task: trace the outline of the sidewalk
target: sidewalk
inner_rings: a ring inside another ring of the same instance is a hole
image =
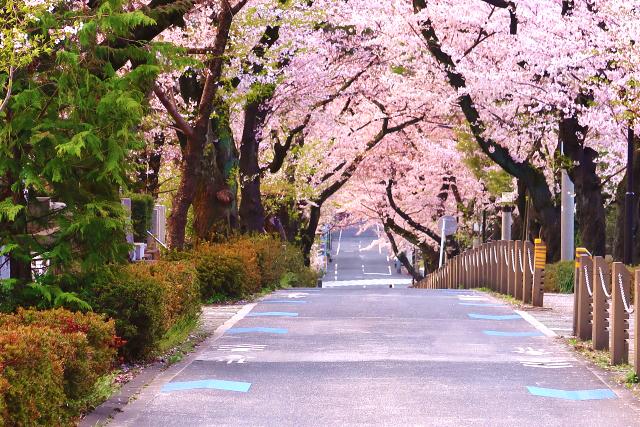
[[[80,420],[79,427],[90,427],[104,425],[116,414],[122,411],[127,404],[136,399],[138,394],[159,375],[171,366],[166,360],[161,360],[146,364],[133,379],[122,386],[120,390]],[[241,304],[235,305],[213,305],[203,306],[198,326],[192,335],[207,337],[213,335],[215,331],[236,314],[245,306]],[[196,344],[196,348],[201,344]]]
[[[545,293],[544,298],[543,307],[521,306],[521,308],[554,332],[560,337],[570,338],[573,337],[573,324],[574,294],[565,294]],[[632,360],[633,353],[635,312],[630,315],[629,322],[629,360]]]

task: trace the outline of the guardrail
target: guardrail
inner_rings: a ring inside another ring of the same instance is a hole
[[[636,269],[633,275],[622,262],[608,263],[603,257],[597,256],[580,255],[576,261],[576,269],[574,277],[575,300],[574,321],[574,335],[583,341],[591,340],[593,348],[597,350],[609,350],[612,364],[629,363],[629,331],[630,315],[634,312],[634,308],[631,304],[631,287],[635,285],[635,296],[640,292],[640,269]],[[634,360],[633,364],[637,373],[640,368],[640,325],[636,313],[635,320]]]
[[[512,296],[517,299],[535,306],[543,306],[543,295],[544,267],[546,263],[546,247],[540,239],[536,239],[535,244],[527,241],[499,241],[486,243],[463,253],[451,259],[442,267],[425,277],[416,287],[432,289],[463,289],[486,287],[498,292]]]

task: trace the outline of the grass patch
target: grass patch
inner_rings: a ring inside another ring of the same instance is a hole
[[[183,342],[187,340],[189,336],[198,324],[198,317],[190,317],[183,318],[174,324],[164,335],[158,343],[157,350],[157,354],[162,354],[179,345]]]
[[[523,305],[522,301],[519,300],[510,295],[503,294],[495,291],[489,288],[483,287],[479,287],[481,288],[476,288],[476,290],[490,294],[492,296],[502,300],[510,304],[518,306],[522,306]]]
[[[86,413],[94,409],[111,397],[115,393],[121,388],[122,384],[116,381],[117,377],[120,375],[121,371],[118,369],[100,377],[96,382],[91,392],[85,396],[82,400],[77,403],[79,409],[82,413]]]

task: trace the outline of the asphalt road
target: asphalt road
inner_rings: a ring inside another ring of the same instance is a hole
[[[141,392],[140,397],[115,417],[110,426],[326,426],[379,425],[388,426],[639,426],[640,416],[636,402],[625,390],[610,388],[560,341],[546,336],[507,306],[481,293],[472,291],[414,289],[401,287],[355,286],[277,291],[245,309],[188,359],[172,367]],[[343,235],[338,261],[338,278],[361,281],[368,272],[383,274],[388,265],[370,265],[367,255],[355,250],[359,237]]]
[[[323,279],[323,287],[354,286],[408,286],[411,282],[411,278],[406,274],[397,274],[393,259],[388,254],[388,249],[378,240],[378,230],[372,228],[361,231],[355,227],[332,231],[332,245],[331,252],[332,260]]]

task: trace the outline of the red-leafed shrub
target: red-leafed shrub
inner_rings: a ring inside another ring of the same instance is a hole
[[[116,355],[116,345],[114,323],[92,313],[73,313],[63,309],[41,311],[20,309],[15,315],[0,315],[0,425],[67,425],[72,423],[78,412],[76,402],[92,389],[97,379],[109,370]]]

